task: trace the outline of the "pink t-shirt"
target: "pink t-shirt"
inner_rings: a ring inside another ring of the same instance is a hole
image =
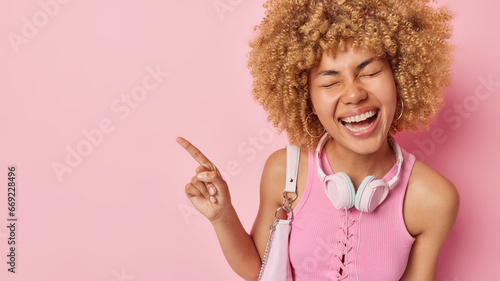
[[[398,183],[390,192],[386,200],[371,213],[363,213],[353,208],[346,210],[337,210],[328,198],[316,170],[316,158],[313,152],[309,152],[307,184],[300,201],[294,209],[294,219],[291,224],[289,251],[290,259],[294,281],[329,280],[395,281],[400,279],[406,268],[411,247],[415,239],[407,232],[403,217],[403,202],[409,177],[416,158],[402,149],[403,161]],[[325,174],[333,174],[323,149],[320,158]],[[392,168],[382,179],[387,182],[398,172],[396,163]]]

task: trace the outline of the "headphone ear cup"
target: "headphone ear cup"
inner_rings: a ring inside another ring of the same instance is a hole
[[[363,181],[358,189],[356,196],[355,204],[355,208],[363,212],[372,212],[384,201],[387,196],[389,192],[389,188],[388,184],[384,181],[373,176],[367,176]]]
[[[344,173],[340,172],[335,174],[329,175],[325,177],[324,184],[324,189],[328,197],[336,209],[352,208],[355,204],[355,191],[352,183],[349,177]]]

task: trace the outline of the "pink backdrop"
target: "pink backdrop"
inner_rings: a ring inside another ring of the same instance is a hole
[[[245,227],[250,230],[258,205],[258,188],[263,165],[267,156],[287,142],[285,136],[276,134],[268,125],[262,110],[250,97],[251,79],[246,68],[247,41],[264,14],[261,0],[134,1],[4,0],[0,2],[0,83],[2,90],[0,106],[0,178],[4,187],[0,193],[0,280],[142,281],[147,280],[239,280],[226,263],[209,222],[194,211],[184,193],[184,185],[192,176],[197,165],[175,142],[175,136],[184,136],[202,149],[226,175],[236,208]],[[461,195],[461,207],[457,223],[444,247],[439,260],[438,281],[494,280],[500,258],[498,207],[495,198],[500,197],[496,182],[499,163],[500,118],[498,114],[500,88],[498,15],[499,3],[493,0],[467,1],[446,0],[456,13],[454,38],[457,47],[453,85],[445,91],[447,104],[430,131],[397,136],[402,145],[455,183]],[[7,166],[16,166],[16,274],[8,272],[9,239],[7,193]]]

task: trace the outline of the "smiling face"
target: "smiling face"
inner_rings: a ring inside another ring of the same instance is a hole
[[[309,90],[313,109],[323,126],[338,144],[347,149],[359,154],[369,154],[378,151],[387,140],[387,136],[395,113],[397,92],[395,82],[390,64],[386,58],[378,58],[370,51],[356,47],[350,47],[344,51],[334,53],[334,56],[329,56],[324,52],[319,64],[309,72]]]

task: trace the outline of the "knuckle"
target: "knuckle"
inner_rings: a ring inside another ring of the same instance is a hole
[[[214,180],[218,178],[218,174],[215,172],[210,172],[209,177],[211,180]]]
[[[207,171],[207,168],[203,166],[199,166],[198,168],[197,166],[196,173],[199,173],[204,171]]]
[[[212,171],[211,174],[214,179],[217,178],[221,178],[219,173],[217,172],[219,171]]]
[[[191,184],[195,184],[199,181],[196,176],[193,176],[191,180]]]
[[[214,177],[213,173],[211,172],[207,172],[207,178],[208,180],[212,180]]]
[[[194,158],[198,158],[201,154],[201,152],[199,151],[195,151],[194,153],[193,151],[193,156]]]

